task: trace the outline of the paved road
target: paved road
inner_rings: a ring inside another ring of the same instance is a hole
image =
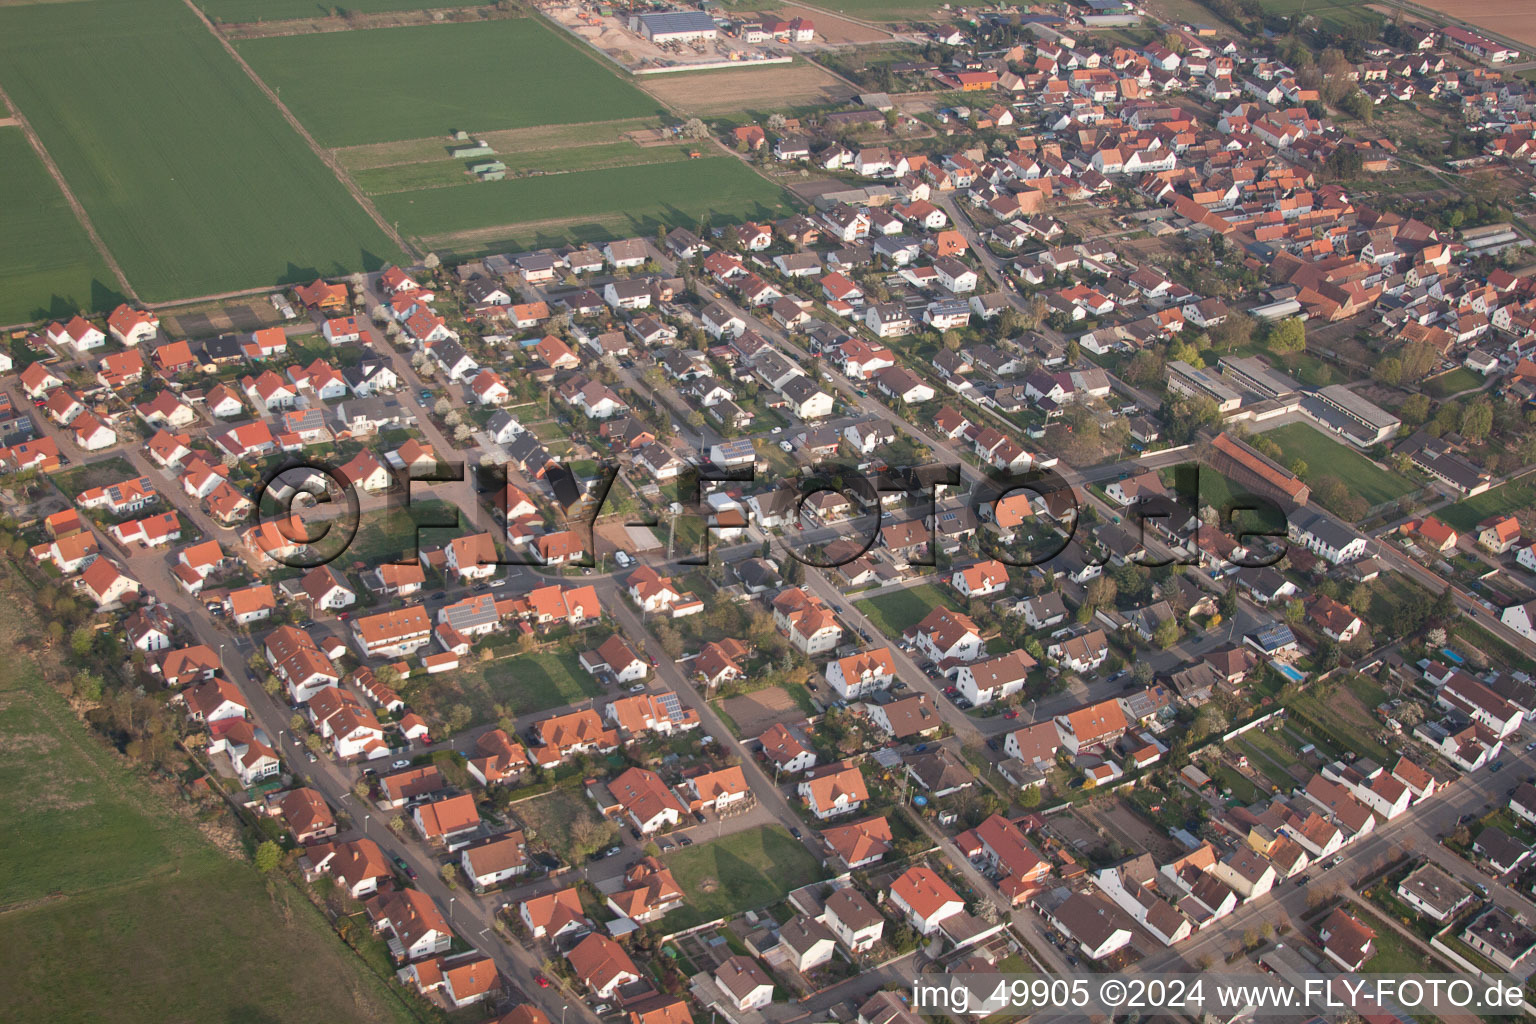
[[[1207,956],[1219,959],[1239,945],[1245,931],[1286,918],[1298,927],[1310,892],[1354,885],[1372,868],[1408,850],[1427,857],[1470,886],[1486,884],[1495,904],[1524,912],[1528,919],[1536,919],[1536,906],[1524,894],[1487,876],[1438,842],[1437,835],[1451,831],[1462,814],[1480,813],[1503,799],[1507,790],[1536,769],[1536,754],[1513,750],[1505,754],[1506,768],[1499,774],[1485,768],[1463,777],[1448,789],[1415,805],[1396,820],[1380,824],[1369,834],[1346,847],[1339,867],[1313,866],[1306,886],[1290,880],[1271,893],[1270,898],[1247,904],[1215,926],[1201,930],[1183,944],[1141,961],[1134,969],[1145,974],[1199,968],[1200,961]]]

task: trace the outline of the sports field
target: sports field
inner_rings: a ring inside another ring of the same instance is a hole
[[[443,251],[473,252],[500,244],[537,247],[575,240],[596,241],[636,234],[650,234],[663,225],[693,225],[706,215],[719,222],[784,215],[782,192],[732,156],[530,177],[382,195],[377,201],[381,214],[396,223],[407,237],[415,237]]]
[[[339,10],[367,14],[449,7],[465,7],[478,6],[473,0],[452,3],[447,0],[348,0],[343,5],[315,0],[197,0],[197,5],[213,20],[226,23],[269,21],[327,17]]]
[[[83,1021],[129,1024],[151,1021],[407,1022],[415,1019],[395,995],[331,934],[323,918],[284,882],[268,888],[249,864],[217,850],[165,796],[151,791],[77,721],[61,697],[41,681],[35,665],[24,657],[11,657],[0,680],[0,811],[8,825],[0,833],[0,933],[4,938],[7,968],[0,972],[0,1003],[5,1021],[23,1024]],[[0,643],[12,653],[21,634],[40,629],[30,612],[0,628]]]
[[[386,237],[189,9],[174,0],[88,0],[0,8],[0,81],[35,128],[136,290],[149,302],[191,297],[380,266],[398,258]]]
[[[0,325],[67,316],[77,311],[109,308],[121,300],[116,283],[59,189],[18,127],[0,127],[0,166],[6,169],[5,213],[0,218]]]
[[[1416,485],[1397,474],[1381,467],[1350,447],[1330,439],[1308,424],[1297,422],[1264,432],[1262,436],[1277,443],[1284,454],[1280,464],[1288,467],[1298,458],[1306,463],[1307,472],[1300,474],[1309,484],[1322,476],[1331,475],[1344,481],[1371,506],[1395,500],[1416,489]]]
[[[565,36],[534,17],[483,22],[457,23],[251,39],[238,42],[239,51],[323,145],[339,147],[407,138],[442,137],[461,129],[472,133],[555,123],[575,124],[654,114],[661,105],[621,78]]]

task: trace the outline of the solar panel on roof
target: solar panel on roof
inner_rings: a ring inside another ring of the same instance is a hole
[[[668,691],[657,695],[657,700],[673,724],[680,724],[684,716],[684,711],[681,706],[680,701],[676,693]]]

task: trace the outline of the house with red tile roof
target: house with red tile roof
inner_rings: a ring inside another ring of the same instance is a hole
[[[821,841],[831,855],[841,862],[846,869],[851,871],[880,861],[892,849],[893,837],[888,821],[884,816],[876,816],[824,829],[821,833]]]
[[[565,954],[574,976],[599,999],[611,999],[621,987],[641,979],[639,971],[623,948],[611,939],[593,932]]]
[[[564,937],[591,931],[594,925],[583,913],[580,895],[575,886],[523,900],[519,906],[519,914],[524,925],[534,939],[546,939],[552,943]]]
[[[798,783],[797,792],[818,820],[856,812],[870,797],[861,771],[854,762],[845,760],[813,770]]]
[[[380,894],[364,904],[376,931],[387,934],[390,953],[397,962],[411,962],[447,952],[454,936],[448,923],[429,896],[419,890],[403,889]]]
[[[964,900],[934,871],[924,864],[911,867],[891,883],[887,898],[892,907],[898,911],[911,926],[924,936],[932,935],[944,920],[964,912]]]

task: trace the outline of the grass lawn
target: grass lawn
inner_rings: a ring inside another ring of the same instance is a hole
[[[603,687],[580,667],[577,651],[588,648],[591,642],[584,637],[570,640],[571,650],[516,654],[483,663],[473,656],[465,660],[459,670],[430,678],[411,698],[417,710],[431,721],[445,722],[455,706],[463,704],[471,710],[470,724],[483,724],[498,720],[497,705],[505,706],[512,716],[527,715],[580,702],[603,694]],[[501,645],[489,649],[505,654],[510,647]]]
[[[57,186],[18,127],[0,128],[0,165],[7,169],[7,215],[0,223],[0,325],[50,318],[63,318],[82,310],[104,310],[121,301],[116,282]]]
[[[1205,466],[1196,465],[1198,472],[1198,500],[1201,505],[1210,505],[1224,515],[1227,509],[1244,508],[1255,508],[1260,511],[1236,512],[1232,518],[1233,522],[1249,530],[1274,531],[1284,535],[1286,527],[1285,517],[1278,508],[1262,505],[1253,499],[1246,490],[1221,474]],[[1159,471],[1160,478],[1171,489],[1179,474],[1188,473],[1189,464]]]
[[[815,858],[781,826],[774,825],[748,830],[674,851],[666,856],[666,862],[687,898],[685,906],[668,915],[665,922],[669,931],[687,928],[699,923],[766,906],[784,897],[787,892],[822,878],[824,874]]]
[[[1433,398],[1442,399],[1451,395],[1477,388],[1485,382],[1486,378],[1472,370],[1463,366],[1424,381],[1423,390]]]
[[[1305,480],[1311,481],[1325,475],[1332,475],[1344,481],[1371,506],[1394,500],[1416,489],[1415,485],[1394,472],[1382,468],[1360,453],[1341,443],[1329,439],[1308,424],[1297,422],[1264,432],[1262,436],[1277,443],[1284,454],[1279,463],[1288,468],[1298,458],[1306,463],[1308,472],[1302,475]]]
[[[1230,790],[1232,798],[1245,805],[1251,804],[1257,801],[1264,795],[1254,783],[1227,764],[1216,764],[1212,767],[1211,774],[1221,789]]]
[[[1513,513],[1536,505],[1536,473],[1531,473],[1508,482],[1474,497],[1465,499],[1435,512],[1436,516],[1458,531],[1464,532],[1473,530],[1480,521],[1495,515]]]
[[[537,17],[270,37],[237,42],[241,53],[323,145],[349,146],[390,140],[439,137],[447,147],[450,133],[459,129],[473,133],[548,124],[577,123],[662,113],[660,105],[599,61],[595,55]],[[412,73],[402,73],[401,58],[408,54]]]
[[[70,469],[54,473],[50,477],[62,494],[71,500],[82,491],[92,487],[108,485],[140,476],[137,471],[123,456],[114,456],[105,460],[76,466]]]
[[[1366,706],[1351,688],[1335,683],[1322,692],[1314,686],[1292,699],[1288,706],[1304,720],[1294,724],[1308,727],[1315,734],[1319,731],[1338,750],[1353,750],[1382,764],[1390,763],[1392,752],[1372,737],[1379,727]]]
[[[455,535],[468,532],[467,517],[448,502],[432,498],[424,499],[416,498],[409,506],[391,505],[361,513],[356,535],[346,551],[347,562],[363,562],[368,569],[375,568],[382,563],[416,551],[419,525],[421,544],[428,546],[446,543]],[[451,523],[458,513],[461,526],[428,527],[434,523]]]
[[[469,2],[450,3],[445,0],[350,0],[343,7],[314,0],[198,0],[198,5],[213,21],[233,23],[328,17],[341,8],[350,12],[371,14],[398,11],[411,11],[441,7],[466,7],[475,5]]]
[[[0,684],[0,806],[9,825],[0,836],[0,859],[8,866],[0,884],[8,967],[0,976],[6,1020],[20,1024],[84,1021],[130,1024],[151,1020],[343,1022],[409,1021],[416,1018],[333,937],[321,916],[283,882],[269,889],[248,864],[229,858],[204,841],[198,831],[83,729],[60,697],[42,683],[31,661],[12,657]],[[37,626],[10,620],[5,631],[9,650],[19,630]]]
[[[1281,749],[1270,737],[1253,730],[1236,739],[1235,744],[1248,759],[1250,765],[1262,774],[1274,786],[1283,792],[1287,792],[1297,783],[1284,768],[1295,755]]]
[[[856,607],[871,620],[873,624],[889,637],[898,637],[906,628],[918,624],[933,608],[942,607],[958,610],[960,606],[944,589],[934,584],[922,584],[889,592],[857,602]]]
[[[31,122],[136,290],[147,301],[183,298],[376,267],[399,258],[383,233],[190,11],[171,0],[89,0],[73,3],[0,7],[0,82]]]
[[[514,715],[523,715],[578,702],[602,694],[602,687],[580,667],[575,650],[526,654],[499,660],[486,664],[480,675],[493,703],[503,703],[512,708]]]
[[[1346,910],[1376,932],[1375,944],[1376,954],[1362,966],[1362,973],[1369,974],[1399,973],[1408,974],[1419,974],[1425,970],[1426,955],[1405,938],[1376,916],[1364,911],[1358,905],[1351,905]]]
[[[379,210],[409,236],[447,239],[453,249],[452,235],[469,236],[462,244],[474,249],[508,242],[533,249],[566,241],[601,241],[629,235],[650,235],[663,225],[695,226],[706,215],[716,220],[771,219],[784,211],[782,191],[734,157],[720,156],[682,162],[601,169],[396,193],[379,197]]]

